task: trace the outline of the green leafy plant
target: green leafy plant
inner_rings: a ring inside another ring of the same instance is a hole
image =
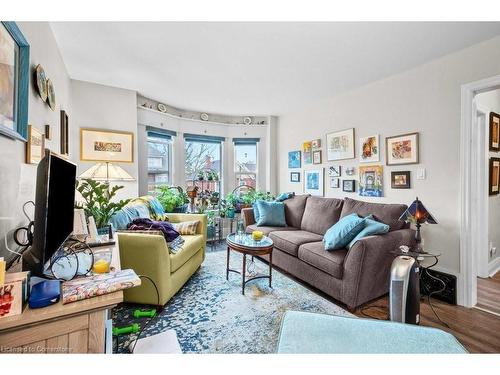
[[[233,193],[229,193],[226,197],[225,201],[226,201],[227,208],[235,208],[237,203],[238,203],[238,197]]]
[[[164,208],[165,212],[173,212],[175,208],[179,207],[189,202],[188,196],[185,192],[180,189],[176,189],[171,187],[165,186],[157,187],[157,198]]]
[[[102,228],[109,224],[110,219],[115,213],[123,208],[126,204],[130,202],[130,199],[122,200],[115,202],[112,201],[118,191],[125,186],[114,186],[110,187],[109,183],[97,181],[90,179],[84,179],[77,182],[76,189],[81,195],[84,200],[84,204],[77,204],[76,208],[83,208],[87,217],[94,216],[97,228]]]

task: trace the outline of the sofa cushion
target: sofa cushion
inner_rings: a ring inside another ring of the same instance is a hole
[[[285,218],[288,226],[291,226],[296,228],[300,228],[305,207],[307,199],[309,198],[309,195],[296,195],[288,199],[283,202],[285,206]]]
[[[284,204],[281,202],[270,202],[259,200],[254,203],[258,213],[255,217],[257,226],[269,226],[286,227],[287,225],[285,218]]]
[[[308,197],[300,227],[303,230],[322,235],[324,235],[328,229],[338,221],[342,210],[343,202],[342,200],[334,198]]]
[[[251,233],[256,230],[263,232],[267,237],[271,232],[278,231],[295,231],[299,230],[298,228],[290,227],[282,227],[262,226],[258,227],[255,223],[251,225],[247,226],[246,231],[247,233]]]
[[[399,218],[406,209],[408,207],[403,204],[390,204],[374,203],[345,198],[342,210],[341,217],[343,217],[356,212],[360,216],[365,217],[371,214],[373,215],[374,219],[390,226],[390,231],[402,229],[406,227],[406,223],[403,221],[399,221]]]
[[[324,246],[325,250],[335,250],[345,248],[366,225],[366,219],[361,218],[355,213],[353,213],[340,219],[340,220],[327,230],[324,237]]]
[[[343,264],[347,253],[347,249],[339,249],[339,250],[330,252],[325,250],[323,242],[314,242],[301,245],[298,250],[298,258],[308,264],[338,279],[342,279],[343,275]]]
[[[359,240],[365,237],[373,235],[384,234],[388,232],[390,228],[388,225],[379,222],[374,220],[369,217],[364,218],[365,224],[364,228],[357,234],[347,246],[348,250]]]
[[[184,244],[180,250],[175,254],[170,254],[171,273],[175,272],[180,268],[193,256],[203,247],[203,236],[200,234],[196,235],[189,235],[183,236]]]
[[[306,243],[313,242],[322,241],[322,236],[317,234],[306,231],[300,230],[294,231],[279,231],[271,232],[269,236],[273,241],[275,247],[293,256],[297,256],[300,245]]]

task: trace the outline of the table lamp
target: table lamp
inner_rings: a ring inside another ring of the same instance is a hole
[[[425,207],[420,200],[416,196],[416,198],[398,219],[406,222],[416,224],[416,231],[415,238],[417,245],[417,251],[422,252],[421,241],[421,235],[420,230],[421,224],[426,223],[433,224],[437,224],[436,219],[432,215]]]
[[[81,179],[90,179],[98,181],[104,181],[108,183],[111,181],[134,181],[135,179],[121,167],[113,164],[109,162],[103,162],[95,165],[90,168],[84,172],[78,177]]]

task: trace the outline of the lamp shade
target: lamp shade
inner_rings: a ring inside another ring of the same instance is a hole
[[[121,167],[108,162],[105,163],[99,163],[93,166],[84,172],[78,177],[81,179],[90,179],[98,181],[132,181],[136,180]]]
[[[420,224],[426,223],[433,224],[437,224],[437,220],[433,216],[425,207],[422,203],[417,197],[405,211],[400,217],[399,220]]]

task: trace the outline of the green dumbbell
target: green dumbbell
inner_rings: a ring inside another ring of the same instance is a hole
[[[154,318],[156,315],[156,310],[154,309],[142,311],[143,310],[135,310],[133,315],[134,315],[135,318],[144,318],[142,317]]]
[[[123,335],[128,334],[135,333],[139,332],[140,328],[138,324],[137,323],[133,323],[133,324],[127,326],[119,327],[113,327],[112,332],[114,336]]]

